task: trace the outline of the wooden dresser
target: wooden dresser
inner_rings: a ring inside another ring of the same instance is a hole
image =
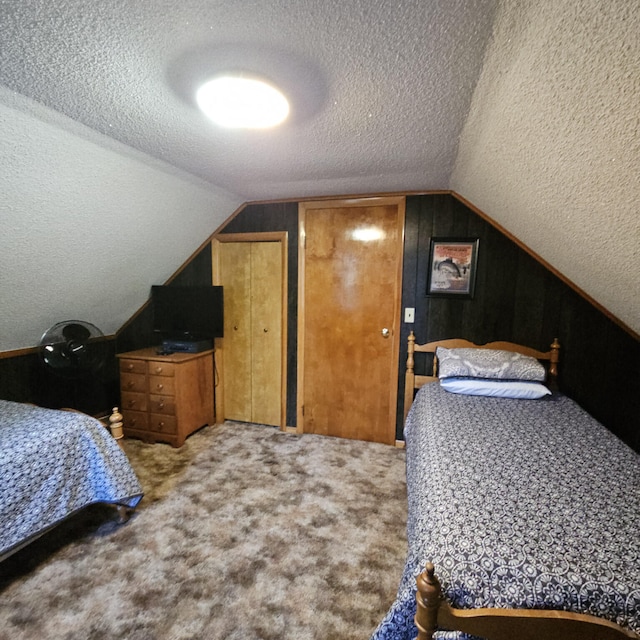
[[[187,436],[203,426],[214,424],[214,371],[213,350],[196,353],[176,353],[168,355],[158,355],[156,346],[144,349],[118,354],[120,365],[121,412],[123,416],[125,436],[137,437],[147,442],[165,441],[175,447],[182,446]]]

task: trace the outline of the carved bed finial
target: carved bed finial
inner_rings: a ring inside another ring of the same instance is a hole
[[[441,601],[441,586],[439,581],[434,572],[434,565],[430,562],[428,562],[424,571],[419,574],[416,579],[417,587],[417,609],[415,619],[416,625],[419,631],[418,636],[418,640],[431,640],[437,628],[437,623],[438,611]]]
[[[119,445],[122,446],[120,441],[123,437],[123,416],[119,412],[118,407],[113,407],[112,413],[109,417],[109,426],[112,437],[116,440]]]
[[[414,351],[416,338],[413,330],[411,330],[408,339],[408,348],[405,378],[404,418],[406,419],[409,408],[413,402],[414,392]]]
[[[558,373],[558,366],[559,358],[560,344],[557,338],[555,338],[550,346],[549,369],[549,374],[555,379],[557,379]]]
[[[408,351],[406,367],[407,371],[413,371],[414,367],[414,348],[416,339],[413,330],[411,330],[408,339]]]

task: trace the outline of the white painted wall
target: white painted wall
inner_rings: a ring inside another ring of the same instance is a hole
[[[640,333],[640,16],[637,3],[630,0],[571,0],[501,0],[496,18],[494,32],[463,132],[450,187],[493,218],[636,332]]]
[[[147,299],[151,284],[164,282],[241,203],[242,199],[111,140],[21,96],[0,88],[0,321],[0,352],[37,345],[44,331],[59,320],[76,319],[91,321],[106,334],[114,333]]]

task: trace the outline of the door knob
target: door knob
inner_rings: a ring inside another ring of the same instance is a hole
[[[265,334],[266,333],[268,332],[268,328],[264,328],[263,330]]]
[[[381,330],[381,333],[383,337],[384,338],[388,338],[390,335],[390,330],[386,327]]]

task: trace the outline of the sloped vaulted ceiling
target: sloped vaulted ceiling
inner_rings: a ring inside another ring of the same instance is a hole
[[[640,12],[634,0],[562,2],[531,0],[506,0],[500,3],[481,75],[463,131],[451,186],[524,242],[548,262],[635,331],[640,334],[640,64]]]
[[[34,344],[51,323],[74,316],[92,321],[112,333],[145,300],[151,283],[163,281],[242,201],[337,194],[455,188],[635,330],[640,330],[640,290],[629,265],[638,262],[638,120],[639,86],[638,18],[632,0],[555,2],[551,0],[261,0],[197,0],[148,2],[67,0],[0,0],[0,146],[2,201],[0,351]],[[259,133],[216,130],[194,107],[193,90],[200,80],[227,68],[252,71],[278,82],[292,99],[292,119],[279,129]]]

